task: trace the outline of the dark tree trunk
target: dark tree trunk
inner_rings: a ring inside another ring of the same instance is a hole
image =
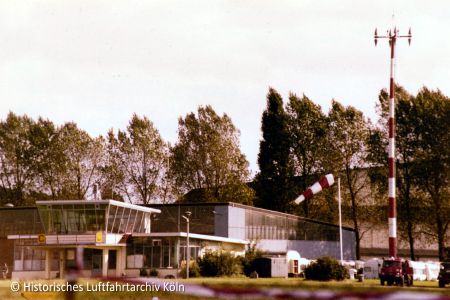
[[[439,214],[438,216],[437,214],[436,219],[437,232],[438,246],[438,250],[439,260],[442,261],[445,259],[445,233],[442,220]],[[440,213],[438,212],[437,212],[438,214]]]
[[[410,251],[410,258],[413,262],[415,260],[414,235],[413,229],[414,227],[412,217],[413,219],[413,215],[411,211],[411,205],[410,200],[411,202],[409,190],[410,186],[411,185],[407,184],[405,194],[405,203],[404,201],[406,213],[407,231],[408,240]]]
[[[410,259],[413,261],[415,261],[415,256],[414,241],[413,228],[412,221],[411,223],[408,219],[407,227],[407,231],[409,244],[410,250]]]

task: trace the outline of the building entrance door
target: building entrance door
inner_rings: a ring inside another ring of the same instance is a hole
[[[101,276],[102,274],[102,254],[93,254],[92,257],[92,276]]]
[[[299,261],[297,260],[293,260],[294,264],[294,271],[293,269],[294,274],[298,274],[299,273],[298,264]]]

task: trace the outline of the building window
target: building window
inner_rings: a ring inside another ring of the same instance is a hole
[[[14,249],[14,271],[41,271],[45,270],[45,250],[37,249],[33,249],[32,244],[33,246],[33,241],[29,240],[21,240],[16,242]]]

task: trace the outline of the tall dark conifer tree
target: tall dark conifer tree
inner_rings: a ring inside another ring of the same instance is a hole
[[[267,107],[262,116],[262,128],[263,138],[260,144],[260,151],[258,157],[258,164],[261,172],[256,177],[256,181],[257,185],[256,190],[257,197],[256,202],[257,206],[284,212],[292,212],[292,201],[294,196],[291,190],[291,182],[293,171],[290,161],[289,138],[287,116],[283,106],[283,100],[276,90],[270,88],[267,97]]]

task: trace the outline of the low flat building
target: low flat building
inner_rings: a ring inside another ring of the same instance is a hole
[[[186,225],[181,216],[187,211],[191,212],[190,230],[195,233],[247,241],[249,243],[256,243],[257,248],[269,254],[285,254],[290,250],[297,250],[302,257],[312,259],[325,255],[340,258],[339,237],[339,226],[332,224],[300,217],[295,215],[229,202],[231,203],[164,204],[154,204],[148,206],[162,211],[154,221],[152,230],[154,234],[161,234],[173,232],[181,232],[186,230]],[[348,260],[355,259],[355,233],[353,229],[348,227],[343,227],[343,245],[344,259]]]
[[[139,276],[141,270],[157,270],[160,277],[171,276],[177,277],[188,256],[193,260],[201,256],[207,251],[227,251],[242,256],[251,244],[270,255],[285,255],[289,251],[298,251],[302,257],[312,259],[325,255],[339,258],[339,226],[303,218],[288,214],[232,203],[160,204],[144,206],[130,204],[113,200],[60,200],[58,201],[37,201],[36,207],[20,208],[0,208],[0,217],[3,228],[0,228],[0,252],[10,253],[3,257],[12,270],[12,278],[17,279],[46,278],[63,278],[70,270],[81,267],[83,276]],[[344,260],[355,259],[355,233],[352,228],[343,227]],[[190,221],[188,230],[186,215]]]

